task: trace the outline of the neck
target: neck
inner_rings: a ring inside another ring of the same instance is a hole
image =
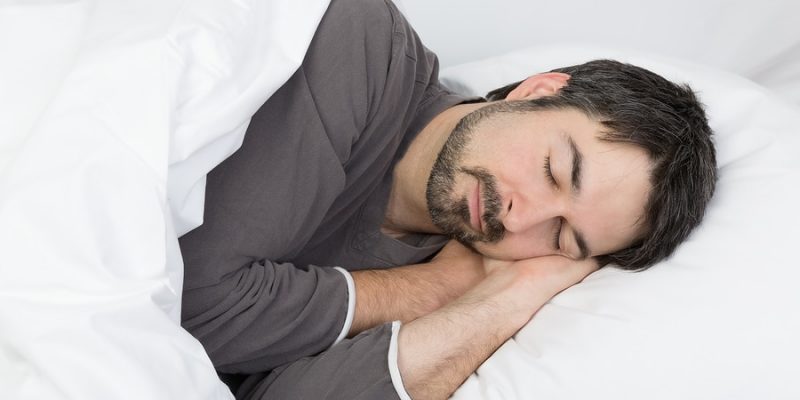
[[[429,176],[439,153],[456,125],[465,115],[486,105],[486,103],[470,103],[453,106],[442,112],[432,119],[420,132],[410,144],[407,151],[396,165],[393,171],[393,180],[383,228],[384,232],[394,235],[401,235],[407,233],[440,233],[440,231],[432,222],[427,208],[426,189]]]

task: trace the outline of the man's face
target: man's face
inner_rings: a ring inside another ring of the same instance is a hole
[[[600,141],[602,126],[579,111],[568,109],[519,113],[497,112],[495,105],[491,104],[483,111],[487,114],[468,129],[455,128],[434,165],[427,187],[428,205],[434,223],[447,234],[491,258],[514,260],[547,255],[561,255],[575,259],[606,254],[628,247],[640,236],[643,229],[641,221],[649,190],[650,161],[644,150],[629,144]]]

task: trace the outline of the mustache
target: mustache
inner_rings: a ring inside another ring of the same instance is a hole
[[[500,213],[502,205],[502,199],[497,190],[496,178],[486,169],[478,167],[462,167],[459,171],[474,177],[480,182],[483,187],[481,199],[484,206],[484,212],[481,218],[485,231],[481,234],[476,234],[473,240],[490,243],[495,243],[500,241],[505,235],[506,231],[504,226],[498,217]],[[465,199],[462,204],[457,205],[455,212],[460,215],[469,226],[470,219],[469,210]]]

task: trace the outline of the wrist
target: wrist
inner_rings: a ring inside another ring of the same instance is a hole
[[[434,260],[429,263],[378,270],[364,270],[352,272],[355,291],[355,315],[350,333],[352,335],[376,325],[395,320],[407,322],[432,312],[456,299],[482,279],[483,274],[475,272],[475,268],[469,268],[456,260]]]
[[[593,259],[581,260],[577,261],[558,256],[549,256],[517,261],[506,267],[496,269],[489,275],[494,279],[507,280],[507,285],[497,293],[503,297],[502,301],[506,302],[517,311],[519,315],[525,315],[525,322],[540,308],[560,292],[578,283],[589,274],[597,270],[597,264]]]
[[[530,285],[523,281],[521,272],[514,268],[501,268],[492,271],[486,275],[485,279],[464,295],[458,302],[478,304],[478,303],[489,304],[496,308],[499,315],[503,315],[503,320],[517,329],[526,323],[538,308],[531,300],[535,296]]]
[[[439,282],[443,290],[448,293],[447,299],[443,305],[451,301],[460,296],[483,280],[486,277],[487,273],[480,259],[439,258],[435,259],[428,263],[427,267],[437,276],[435,280]]]

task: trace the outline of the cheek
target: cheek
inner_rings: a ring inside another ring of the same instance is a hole
[[[485,169],[497,179],[498,188],[504,196],[508,191],[521,194],[541,195],[540,190],[549,186],[542,186],[544,179],[543,165],[537,165],[535,159],[544,160],[538,155],[533,155],[529,152],[522,152],[516,150],[504,152],[472,152],[469,156],[464,158],[462,165],[468,167],[480,167]]]
[[[474,161],[481,160],[496,163],[510,163],[521,168],[526,163],[530,163],[535,150],[542,146],[533,146],[531,142],[524,140],[518,135],[512,134],[505,132],[480,132],[474,136],[465,149],[466,160],[470,160]]]

